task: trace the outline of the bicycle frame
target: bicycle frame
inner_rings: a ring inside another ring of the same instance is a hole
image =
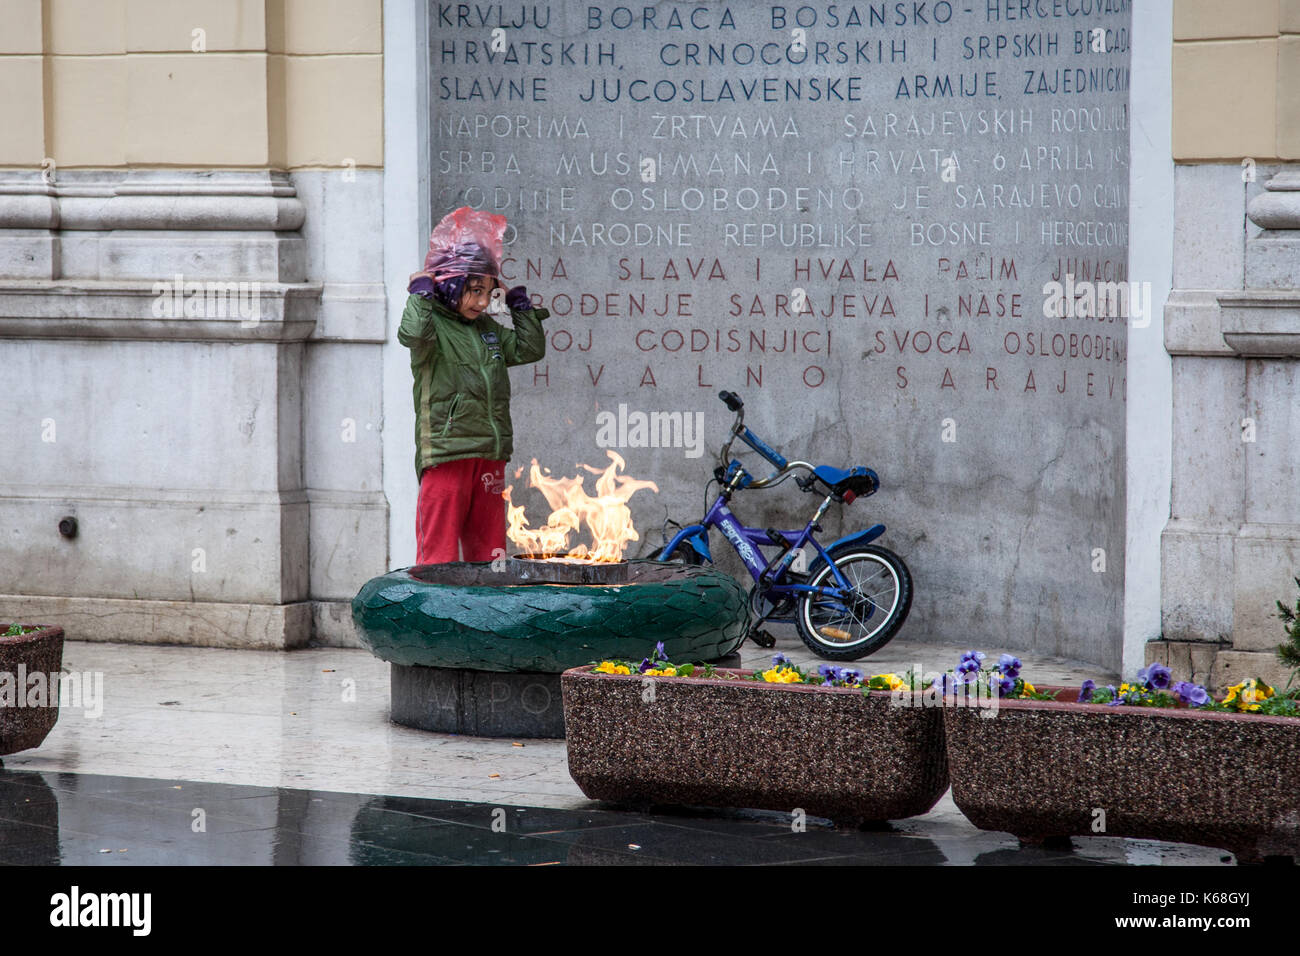
[[[717,527],[734,549],[753,578],[757,592],[766,598],[797,598],[808,593],[835,600],[854,589],[823,547],[813,535],[835,495],[827,495],[801,531],[776,531],[784,541],[784,552],[771,562],[765,559],[759,548],[778,546],[766,530],[743,525],[729,509],[728,502],[735,491],[747,488],[759,489],[773,486],[798,467],[816,473],[817,469],[806,462],[788,460],[743,424],[743,403],[739,403],[737,419],[731,430],[731,438],[722,449],[719,463],[727,461],[732,441],[739,439],[778,469],[765,479],[752,480],[737,459],[717,471],[722,488],[700,523],[682,528],[665,546],[657,557],[664,561],[680,547],[690,547],[705,561],[712,563],[708,537],[709,529]],[[824,562],[829,568],[835,584],[814,587],[804,583],[785,583],[785,576],[800,555],[806,555],[809,544],[817,556],[815,562]],[[846,543],[865,544],[884,534],[885,526],[877,524],[867,529],[843,537],[830,544],[831,549]]]
[[[795,597],[803,593],[816,593],[822,596],[835,597],[834,591],[841,589],[852,590],[851,585],[829,558],[828,551],[812,536],[818,515],[810,519],[802,530],[777,530],[786,540],[788,549],[776,564],[765,560],[759,548],[777,546],[767,536],[766,530],[742,525],[729,508],[725,496],[718,495],[702,522],[683,528],[672,538],[659,555],[661,560],[681,547],[692,547],[704,560],[713,563],[707,535],[710,528],[718,528],[743,562],[756,584],[763,588],[765,594]],[[831,589],[794,583],[783,583],[782,579],[797,558],[800,549],[806,549],[810,544],[818,559],[828,564],[838,587]],[[865,544],[882,535],[886,528],[879,523],[870,528],[842,537],[831,544],[831,548],[847,543]],[[764,575],[773,583],[764,583]]]

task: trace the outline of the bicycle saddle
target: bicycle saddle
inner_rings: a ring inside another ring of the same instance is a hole
[[[874,493],[879,487],[878,476],[870,469],[858,465],[848,470],[823,465],[815,468],[813,472],[816,478],[828,486],[837,497],[844,497],[846,492],[851,493],[850,501],[856,497],[864,497]]]

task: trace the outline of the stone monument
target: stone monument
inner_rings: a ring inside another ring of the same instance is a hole
[[[603,3],[429,4],[428,51],[432,220],[464,203],[509,216],[505,273],[549,308],[547,357],[515,379],[516,466],[534,457],[557,473],[572,474],[574,462],[601,464],[611,443],[627,461],[627,472],[659,482],[660,496],[633,503],[644,555],[652,553],[664,518],[693,519],[730,417],[714,396],[728,388],[745,398],[748,422],[788,456],[839,466],[869,465],[882,477],[879,495],[829,518],[828,534],[880,520],[915,576],[915,599],[905,635],[1086,659],[1119,669],[1122,624],[1127,323],[1151,323],[1151,304],[1127,283],[1129,6],[1120,0],[942,0],[937,3],[619,5]],[[791,486],[735,502],[747,522],[794,527],[810,509]]]

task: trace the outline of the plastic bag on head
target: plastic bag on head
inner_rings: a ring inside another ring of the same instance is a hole
[[[507,222],[506,217],[476,210],[466,206],[457,209],[443,218],[431,234],[429,250],[425,262],[425,269],[437,282],[455,276],[482,275],[498,279],[500,263],[503,255],[503,236]]]

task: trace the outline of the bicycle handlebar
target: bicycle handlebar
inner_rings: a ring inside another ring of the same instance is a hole
[[[732,427],[731,438],[723,447],[715,474],[721,482],[730,472],[729,458],[732,441],[739,439],[778,469],[766,478],[757,479],[746,476],[747,480],[741,487],[754,490],[772,487],[784,480],[796,469],[805,470],[810,477],[795,480],[803,491],[812,491],[819,482],[827,487],[825,480],[816,475],[816,466],[801,460],[788,460],[765,442],[743,424],[744,414],[744,403],[738,395],[729,391],[720,391],[718,397],[737,415]],[[740,465],[738,461],[730,463]]]
[[[787,459],[760,438],[751,430],[743,425],[743,400],[735,393],[726,390],[719,392],[719,397],[727,406],[731,410],[737,413],[737,419],[732,428],[732,435],[739,438],[747,445],[779,469],[786,467]]]
[[[738,433],[738,437],[746,444],[779,469],[786,468],[787,460],[746,427],[743,431]]]
[[[748,489],[761,489],[770,487],[785,479],[794,469],[801,468],[807,470],[810,474],[814,473],[816,467],[805,461],[783,461],[777,472],[764,478],[752,480],[747,486]]]

